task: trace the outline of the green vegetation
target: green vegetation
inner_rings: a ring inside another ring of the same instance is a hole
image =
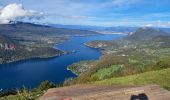
[[[130,64],[137,64],[139,61],[132,59],[129,58],[128,60]]]
[[[5,91],[1,93],[0,94],[0,100],[38,100],[38,98],[44,94],[44,92],[50,88],[53,88],[63,86],[61,85],[57,85],[53,83],[48,81],[45,81],[41,83],[40,86],[32,90],[25,87],[23,87],[23,88],[19,90],[15,90],[6,92]]]
[[[112,55],[106,56],[106,55],[98,61],[94,63],[90,63],[93,64],[93,67],[90,69],[81,74],[79,77],[73,80],[73,83],[84,83],[89,82],[102,80],[110,78],[119,77],[121,77],[136,74],[142,73],[150,71],[162,70],[163,69],[170,68],[170,57],[163,57],[159,59],[155,60],[155,62],[149,62],[149,64],[145,63],[147,62],[142,62],[149,59],[146,59],[139,61],[138,62],[133,60],[129,61],[129,59],[122,59],[118,57],[116,57]],[[107,59],[111,59],[110,61]],[[151,60],[153,60],[152,58]]]
[[[162,69],[170,68],[170,36],[169,36],[164,32],[159,30],[155,30],[150,28],[140,28],[134,33],[122,39],[114,41],[94,41],[86,43],[88,46],[102,49],[102,51],[104,55],[98,60],[89,64],[87,62],[86,66],[92,66],[87,70],[83,72],[75,79],[73,79],[71,83],[77,84],[78,83],[85,83],[97,81],[112,78],[122,77],[132,75],[134,75],[151,71],[164,70]],[[79,69],[83,70],[84,67],[79,64],[76,64],[81,66],[76,66],[72,69],[70,70]],[[122,67],[117,67],[121,65]]]
[[[12,95],[1,97],[0,96],[0,100],[38,100],[39,97],[43,95],[43,92],[31,92],[27,90],[22,90],[24,91],[18,91],[16,95]]]
[[[61,51],[53,48],[51,47],[45,47],[29,46],[21,45],[21,44],[8,37],[4,36],[1,36],[0,34],[0,64],[5,63],[7,63],[15,61],[27,59],[34,58],[45,58],[57,56],[62,55],[64,52]]]
[[[70,70],[77,75],[80,75],[88,70],[92,68],[93,65],[90,63],[94,63],[94,61],[80,61],[82,62],[75,63],[67,67],[68,70]]]
[[[111,67],[105,68],[99,70],[94,74],[92,76],[92,80],[101,80],[112,77],[114,73],[115,74],[117,71],[118,73],[121,69],[122,71],[122,68],[125,66],[121,65],[112,65]]]
[[[93,83],[102,84],[125,85],[137,85],[156,84],[160,85],[165,88],[170,89],[170,36],[165,36],[166,33],[159,30],[155,30],[149,29],[145,28],[147,29],[141,29],[137,30],[137,32],[123,39],[115,41],[94,41],[87,44],[85,44],[91,46],[89,47],[101,48],[104,55],[98,60],[96,61],[84,61],[77,63],[68,66],[68,69],[72,71],[76,74],[78,75],[78,77],[74,79],[69,79],[64,82],[64,85],[69,85],[83,83]],[[3,99],[14,98],[24,99],[23,98],[29,99],[33,97],[33,99],[35,99],[39,97],[43,92],[49,88],[56,87],[55,84],[51,83],[52,82],[45,81],[45,82],[41,84],[38,88],[30,92],[29,90],[24,89],[23,91],[19,92],[18,91],[16,95],[7,96],[3,97]],[[41,56],[44,50],[41,52],[42,48],[41,50],[39,49],[34,52],[38,51],[39,52],[35,54],[40,54]],[[143,33],[145,33],[144,35],[143,37]],[[9,54],[12,52],[8,52]],[[47,56],[46,54],[43,55]],[[162,35],[164,36],[159,36]]]
[[[170,67],[170,57],[163,57],[165,58],[161,58],[160,61],[157,62],[154,66],[149,69],[151,70],[158,70],[165,69]]]
[[[47,81],[42,82],[38,88],[36,89],[39,91],[47,90],[47,89],[56,87],[56,84],[53,83],[46,80]]]
[[[170,68],[166,69],[154,71],[147,72],[139,74],[127,76],[124,77],[112,78],[100,81],[94,82],[100,84],[105,84],[120,85],[142,85],[153,84],[157,84],[165,88],[170,89],[169,86],[170,88]]]
[[[20,49],[10,50],[8,50],[0,49],[1,53],[0,51],[0,64],[4,63],[8,63],[21,60],[33,58],[46,58],[58,56],[63,54],[65,53],[59,50],[53,49],[55,48],[45,47],[24,47]]]

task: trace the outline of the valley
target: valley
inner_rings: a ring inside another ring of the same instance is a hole
[[[170,5],[169,0],[85,0],[0,0],[0,100],[170,100],[170,12]]]
[[[21,67],[20,64],[15,65],[16,67],[23,68],[22,64],[26,64],[24,71],[28,70],[28,66],[30,65],[32,66],[29,70],[37,68],[33,66],[41,66],[40,68],[46,69],[46,71],[42,70],[44,74],[44,72],[50,76],[54,82],[58,84],[62,82],[61,88],[67,86],[81,84],[90,84],[95,86],[98,84],[103,85],[107,85],[134,86],[138,85],[142,86],[144,85],[155,84],[159,85],[163,88],[169,90],[169,80],[168,75],[169,77],[170,59],[170,47],[169,43],[170,38],[169,34],[163,31],[157,30],[150,28],[141,28],[128,35],[112,35],[98,35],[82,37],[74,37],[62,43],[57,45],[56,47],[63,51],[77,50],[74,53],[55,58],[54,59],[45,61],[48,65],[47,66],[40,62],[35,64],[27,62],[21,62]],[[41,74],[36,72],[37,77],[36,82],[31,86],[36,87],[42,80],[46,79],[44,75],[43,78]],[[33,90],[30,95],[37,94],[41,96],[45,94],[40,91],[35,89],[35,93]],[[13,86],[19,86],[20,82],[23,83],[27,78],[21,78],[21,81]],[[63,69],[54,68],[55,65],[63,66]],[[61,80],[58,80],[63,73],[64,75]],[[135,39],[140,36],[144,38],[140,39]],[[5,87],[11,87],[9,86],[4,84],[2,85]],[[147,33],[147,37],[141,35]],[[91,91],[88,85],[87,91]],[[18,97],[18,95],[17,95],[8,98]],[[15,81],[14,79],[9,81]],[[56,77],[56,72],[58,73]],[[30,76],[28,72],[28,76],[26,77]],[[33,77],[28,77],[33,79]],[[32,82],[31,80],[28,81]],[[30,84],[29,82],[26,83]],[[164,81],[164,83],[161,82]],[[53,86],[56,87],[56,85]]]
[[[33,58],[23,60],[15,62],[2,64],[0,66],[0,75],[6,77],[0,77],[1,82],[1,86],[4,90],[9,89],[16,87],[17,88],[21,88],[23,85],[28,87],[33,88],[37,87],[42,81],[47,80],[52,81],[57,84],[63,83],[66,79],[73,78],[77,76],[69,70],[68,71],[67,66],[71,65],[73,63],[78,62],[82,60],[96,60],[100,57],[101,53],[98,49],[96,49],[90,48],[84,45],[84,43],[94,40],[109,40],[116,39],[124,37],[124,35],[92,35],[90,36],[79,36],[71,37],[68,40],[54,46],[50,53],[49,47],[48,46],[46,50],[42,49],[44,47],[36,47],[39,48],[39,49],[30,53],[28,51],[21,49],[23,51],[14,52],[13,50],[13,52],[18,54],[19,57],[28,57],[32,55],[30,54],[34,54],[33,56],[35,57],[37,54],[38,58]],[[54,57],[48,56],[50,54],[53,55],[58,48],[60,51],[65,51],[64,54],[62,52],[61,56]],[[76,52],[70,53],[65,54],[65,52],[75,51],[76,49]],[[40,59],[43,55],[45,59]],[[14,81],[16,82],[14,84],[13,80]],[[48,55],[44,55],[47,54],[49,54]]]
[[[87,42],[86,45],[92,48],[96,48],[100,49],[103,55],[101,56],[99,60],[91,61],[84,61],[70,65],[69,67],[74,73],[78,73],[79,76],[75,79],[69,82],[66,82],[66,84],[70,84],[87,83],[92,82],[99,81],[112,78],[122,77],[130,75],[134,75],[146,72],[165,69],[170,67],[170,62],[169,64],[170,58],[170,44],[169,46],[170,41],[170,37],[168,33],[162,31],[149,28],[141,28],[137,30],[131,35],[129,35],[124,38],[116,40],[108,41],[99,41],[101,40]],[[169,87],[169,85],[168,84],[163,87]],[[147,33],[147,38],[146,35],[143,34]],[[138,36],[141,39],[137,39]],[[162,84],[160,83],[162,82],[158,83],[156,84]]]

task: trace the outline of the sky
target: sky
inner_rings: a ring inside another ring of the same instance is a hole
[[[170,0],[0,0],[0,20],[6,18],[2,17],[1,19],[2,12],[5,7],[11,4],[22,5],[24,8],[22,15],[19,12],[20,16],[21,17],[17,18],[16,14],[14,19],[12,16],[12,18],[8,16],[8,19],[16,20],[21,20],[31,22],[41,23],[54,24],[80,25],[102,26],[153,26],[166,27],[170,27]],[[27,17],[34,16],[36,17],[42,15],[44,16],[41,18],[34,18],[24,18]],[[7,10],[8,11],[13,8],[13,6]],[[21,8],[16,8],[19,9]]]

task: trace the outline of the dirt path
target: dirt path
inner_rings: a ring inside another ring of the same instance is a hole
[[[72,86],[66,87],[49,89],[40,99],[41,100],[170,100],[170,92],[162,88],[161,88],[157,85],[139,86],[115,86],[97,85],[74,85],[76,86]],[[134,99],[134,98],[138,98],[139,99]]]

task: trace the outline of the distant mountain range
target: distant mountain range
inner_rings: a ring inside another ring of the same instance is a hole
[[[67,39],[71,36],[81,36],[94,35],[99,34],[98,32],[94,32],[94,31],[121,32],[125,32],[129,33],[129,37],[128,35],[123,41],[117,41],[118,45],[126,44],[129,43],[124,41],[125,40],[131,41],[133,43],[140,40],[146,40],[154,38],[158,36],[168,36],[168,33],[160,30],[161,29],[147,28],[141,28],[137,29],[136,27],[112,27],[108,28],[108,27],[78,26],[70,26],[56,25],[58,26],[50,25],[52,26],[39,25],[30,23],[26,23],[18,22],[19,23],[9,24],[0,24],[0,51],[1,49],[0,56],[0,63],[4,63],[8,62],[17,61],[23,59],[38,57],[42,58],[46,57],[57,56],[63,54],[63,52],[59,50],[57,50],[53,48],[54,44],[62,42]],[[115,44],[115,42],[104,42],[104,43],[98,41],[97,42],[93,42],[91,43],[92,47],[97,44],[101,44],[98,46],[102,47],[103,43],[104,44],[105,46]],[[165,37],[162,38],[166,39]]]
[[[19,23],[9,24],[0,24],[0,35],[3,35],[8,37],[14,40],[21,42],[25,44],[29,44],[24,42],[29,42],[30,45],[30,41],[36,43],[45,44],[52,43],[52,46],[54,43],[58,43],[64,40],[69,36],[77,36],[94,35],[99,33],[93,31],[100,31],[109,33],[110,32],[120,32],[124,33],[125,31],[127,34],[131,34],[126,38],[133,40],[139,40],[144,39],[151,38],[155,36],[168,34],[168,28],[154,29],[156,28],[148,28],[126,27],[109,27],[91,26],[72,25],[60,25],[52,24],[48,26],[46,25],[40,25],[29,23],[17,22]],[[166,30],[166,32],[162,31],[160,30]]]
[[[64,54],[64,52],[53,48],[54,44],[59,43],[65,40],[70,36],[79,36],[94,35],[99,33],[91,31],[85,30],[77,30],[73,29],[57,28],[49,26],[33,24],[31,23],[27,23],[17,22],[19,23],[7,24],[0,24],[0,64],[3,63],[7,63],[24,59],[35,58],[45,58],[57,56]]]
[[[92,26],[78,25],[67,25],[53,24],[49,24],[49,26],[56,27],[56,28],[60,28],[75,29],[87,30],[102,31],[107,31],[122,32],[131,32],[135,31],[138,27],[126,27],[122,26],[112,27],[96,26]]]
[[[0,43],[14,43],[14,41],[13,40],[8,38],[8,37],[1,35],[0,36]]]
[[[94,26],[80,25],[68,25],[54,24],[49,24],[49,26],[56,27],[56,28],[60,28],[75,29],[86,30],[101,31],[105,31],[110,32],[108,31],[113,32],[123,32],[127,33],[136,31],[138,28],[141,28],[139,27],[135,27],[121,26],[106,27],[102,26]],[[155,29],[159,29],[164,31],[170,33],[170,28],[153,28]]]
[[[143,42],[150,41],[148,42],[157,41],[166,41],[166,45],[168,40],[169,41],[170,34],[166,32],[159,29],[150,28],[146,27],[142,27],[144,28],[139,28],[135,31],[130,33],[129,35],[124,38],[118,40],[112,41],[93,41],[86,43],[86,45],[92,47],[96,48],[100,48],[102,49],[106,47],[109,48],[113,46],[115,47],[115,49],[122,46],[122,47],[125,46],[125,47],[127,46],[132,47],[130,46],[135,47],[136,45],[140,45]],[[167,36],[168,38],[166,38]]]
[[[96,32],[88,31],[79,30],[69,29],[59,28],[55,28],[50,26],[40,25],[29,23],[17,22],[19,23],[11,24],[0,24],[0,34],[2,34],[6,35],[10,34],[12,35],[16,33],[19,34],[17,33],[28,34],[26,35],[31,34],[50,35],[48,34],[52,35],[56,34],[61,35],[71,35],[78,34],[76,35],[87,34],[97,34]]]
[[[71,29],[61,28],[57,28],[50,26],[45,25],[41,25],[29,23],[17,22],[18,23],[8,24],[0,24],[0,35],[3,35],[9,37],[14,40],[18,41],[22,43],[30,45],[30,43],[33,44],[49,46],[53,46],[54,44],[59,43],[65,40],[70,36],[80,36],[93,35],[98,34],[97,32],[85,30]],[[51,43],[50,45],[48,44]]]
[[[49,24],[49,26],[56,27],[57,28],[61,28],[74,29],[88,30],[103,30],[107,28],[107,27],[98,26],[94,26],[80,25],[68,25],[54,24]]]

